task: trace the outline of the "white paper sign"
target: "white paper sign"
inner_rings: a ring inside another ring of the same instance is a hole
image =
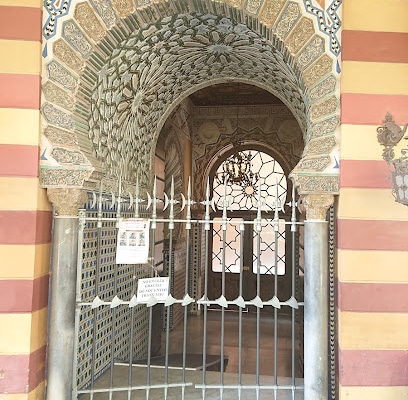
[[[147,278],[138,280],[137,301],[141,303],[148,302],[151,297],[153,297],[158,301],[164,301],[167,299],[169,290],[169,277],[156,277],[154,278]]]
[[[149,244],[149,220],[138,218],[131,218],[129,219],[123,219],[119,221],[119,227],[117,241],[116,264],[143,264],[148,262]]]

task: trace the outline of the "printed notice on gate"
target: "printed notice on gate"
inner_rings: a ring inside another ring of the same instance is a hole
[[[137,302],[142,303],[148,302],[150,298],[154,297],[158,301],[164,301],[167,299],[169,290],[169,277],[157,277],[153,278],[138,279]]]
[[[119,222],[119,228],[117,241],[116,264],[143,264],[148,262],[149,242],[149,220],[137,218],[130,218],[128,219],[121,219]]]

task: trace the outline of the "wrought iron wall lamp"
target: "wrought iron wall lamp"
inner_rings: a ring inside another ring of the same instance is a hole
[[[382,155],[384,160],[387,161],[391,175],[393,185],[392,192],[395,198],[395,201],[408,206],[408,147],[402,146],[401,139],[408,140],[408,136],[403,137],[406,131],[407,131],[408,123],[402,128],[393,121],[391,114],[387,113],[383,122],[383,126],[377,128],[377,138],[380,144],[384,146],[383,154]],[[399,157],[396,157],[396,147],[398,152]]]

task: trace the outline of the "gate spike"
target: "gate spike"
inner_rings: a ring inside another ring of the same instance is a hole
[[[183,300],[181,304],[183,306],[188,306],[190,304],[195,302],[195,300],[188,295],[190,294],[186,294],[183,298]]]
[[[261,298],[258,296],[255,297],[255,298],[251,300],[251,303],[257,307],[258,308],[263,308],[264,305]]]
[[[291,205],[292,209],[291,218],[291,232],[296,232],[296,210],[295,191],[295,186],[293,181],[292,186],[292,196]]]
[[[166,193],[167,192],[163,192],[164,196],[164,202],[163,211],[166,210],[169,204],[169,199]]]
[[[98,297],[100,296],[96,296],[93,301],[92,304],[91,308],[94,309],[99,307],[100,306],[106,304]]]
[[[174,176],[172,176],[171,183],[170,194],[170,198],[169,202],[170,206],[169,215],[169,222],[168,229],[170,230],[174,230],[174,204],[180,203],[176,200],[175,201],[174,192]]]
[[[154,179],[153,192],[153,196],[150,200],[152,203],[151,223],[151,229],[154,230],[155,230],[157,226],[156,222],[157,218],[157,203],[162,200],[157,199],[157,176],[155,175]]]
[[[297,300],[292,296],[291,297],[291,298],[285,302],[286,304],[295,309],[298,309],[299,307]]]
[[[137,304],[138,306],[138,304],[137,300],[136,295],[133,295],[129,303],[129,308],[132,308],[136,306]]]
[[[121,197],[122,185],[122,174],[120,174],[118,189],[117,205],[116,220],[117,218],[116,224],[116,228],[120,227],[119,226],[119,221],[121,218],[121,205],[122,201]]]
[[[211,207],[215,213],[216,210],[214,198],[212,198],[210,202]]]
[[[134,214],[135,218],[139,218],[139,204],[145,201],[139,197],[140,193],[139,181],[139,177],[138,175],[136,181],[135,196],[135,212]],[[148,205],[147,209],[149,207]],[[149,199],[149,194],[148,197]]]
[[[223,203],[222,222],[222,230],[225,231],[227,230],[227,206],[228,206],[226,194],[227,192],[227,178],[225,178],[224,183],[224,192]]]
[[[176,303],[178,301],[170,294],[169,294],[165,301],[164,306],[167,307],[172,305]]]
[[[185,198],[181,193],[183,204],[182,210],[183,210],[185,205],[187,205],[186,218],[186,230],[190,230],[191,228],[191,206],[196,203],[191,198],[191,183],[190,176],[188,180],[187,195],[187,201]]]
[[[274,297],[265,303],[269,305],[270,305],[275,308],[280,309],[281,307],[281,305],[279,300],[276,296],[272,296]]]
[[[224,295],[222,295],[217,299],[215,300],[215,304],[217,304],[224,308],[228,308],[228,303]]]
[[[156,174],[154,178],[153,193],[153,198],[152,196],[153,205],[152,218],[155,219],[157,214],[156,212],[157,208],[156,200],[157,192],[157,178]]]
[[[129,192],[128,194],[129,196],[130,201],[129,199],[129,205],[128,210],[130,210],[133,204],[134,198],[133,200],[133,195]]]
[[[210,196],[210,188],[209,177],[207,178],[206,195],[206,200],[201,202],[200,204],[205,205],[205,220],[204,229],[205,231],[209,231],[210,229],[210,215],[209,208],[211,203]]]
[[[258,189],[257,210],[256,226],[256,230],[257,232],[261,232],[262,231],[262,227],[261,220],[262,222],[261,205],[261,185],[259,182]]]
[[[246,308],[246,304],[244,298],[241,296],[237,297],[233,302],[233,304],[234,304],[241,308]]]
[[[97,220],[97,228],[102,228],[102,211],[103,193],[103,182],[101,179],[100,184],[98,201]]]
[[[147,203],[147,209],[149,209],[152,203],[152,200],[150,195],[147,191],[148,202]]]
[[[113,299],[111,303],[110,308],[115,308],[120,305],[123,304],[123,301],[116,295]]]
[[[278,190],[278,183],[276,179],[276,199],[275,203],[274,222],[274,231],[277,232],[279,231],[279,208]],[[277,267],[275,269],[277,272]]]
[[[97,200],[97,197],[95,192],[93,190],[92,195],[92,202],[90,208],[94,208],[96,204]]]
[[[148,300],[146,304],[147,307],[151,307],[157,304],[158,302],[158,300],[153,296],[151,296]]]
[[[113,209],[114,206],[116,201],[115,195],[112,191],[111,193],[111,204],[110,209]]]

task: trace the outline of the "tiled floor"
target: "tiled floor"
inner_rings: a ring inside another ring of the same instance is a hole
[[[228,361],[223,378],[223,384],[236,386],[240,379],[242,385],[256,385],[256,314],[243,314],[242,323],[242,376],[238,375],[239,360],[238,355],[238,313],[225,312],[225,323],[224,354]],[[205,396],[200,388],[194,386],[203,383],[203,371],[186,371],[183,379],[183,372],[179,369],[169,369],[166,382],[178,384],[183,381],[189,383],[184,392],[184,400],[191,400],[201,399],[210,400],[230,400],[234,399],[250,400],[255,399],[298,400],[303,399],[303,391],[279,390],[275,394],[273,390],[260,389],[258,398],[254,388],[243,388],[240,395],[237,388],[225,388],[221,394],[220,389],[211,388],[206,390]],[[140,390],[129,391],[125,390],[96,393],[92,397],[88,394],[80,396],[79,400],[122,400],[147,399],[145,387],[148,377],[148,369],[144,367],[135,367],[131,369],[125,365],[115,365],[112,377],[113,383],[111,387],[109,370],[95,383],[95,389],[106,389],[110,387],[124,388],[128,386],[130,370],[132,374],[131,385],[140,387]],[[273,319],[271,315],[261,315],[259,342],[260,346],[260,374],[258,378],[260,385],[274,385],[274,379],[274,340]],[[289,318],[282,318],[278,325],[278,350],[277,355],[278,385],[291,385],[291,326]],[[151,367],[149,371],[151,389],[148,399],[153,400],[178,400],[183,398],[181,386],[169,388],[166,396],[164,388],[154,388],[154,385],[162,385],[165,381],[166,371],[162,368]],[[203,316],[191,316],[188,321],[187,336],[187,354],[202,354],[203,348]],[[208,314],[207,329],[207,353],[216,356],[220,356],[220,337],[221,327],[220,322],[221,312],[211,310]],[[183,324],[179,324],[169,335],[169,354],[181,354],[183,347]],[[219,385],[221,381],[220,372],[206,371],[206,384]],[[303,385],[303,381],[297,368],[296,385]],[[164,354],[165,348],[165,336],[163,333],[162,349]]]
[[[242,324],[242,374],[256,374],[256,313],[243,313]],[[260,374],[265,375],[274,375],[274,323],[272,314],[261,314],[259,339],[261,356],[260,361]],[[238,373],[239,360],[238,355],[238,336],[239,326],[238,313],[232,312],[225,312],[224,354],[229,359],[225,372],[230,373]],[[292,346],[291,333],[291,319],[287,316],[278,320],[277,362],[278,366],[278,376],[291,376],[291,350]],[[221,331],[221,311],[209,311],[207,323],[207,354],[220,355]],[[203,316],[190,316],[188,321],[187,338],[187,353],[203,354]],[[183,324],[179,324],[170,334],[170,346],[169,353],[181,353],[183,346]],[[299,365],[296,361],[296,375],[300,377]],[[166,351],[163,333],[162,352]],[[295,349],[299,349],[299,339],[295,343]]]

